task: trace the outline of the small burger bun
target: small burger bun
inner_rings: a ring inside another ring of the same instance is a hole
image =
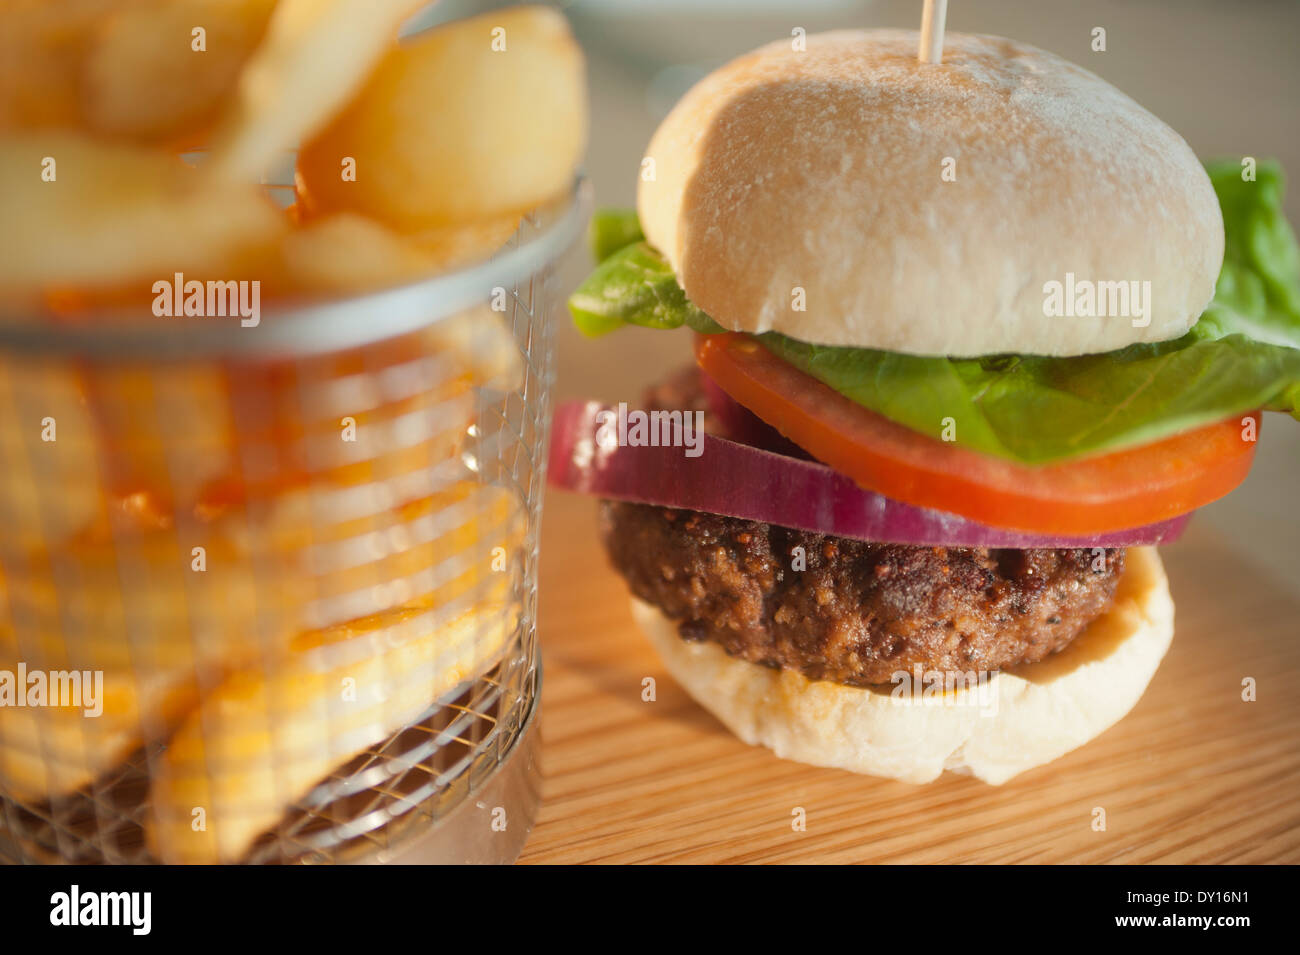
[[[1196,322],[1213,295],[1225,248],[1220,207],[1204,167],[1177,132],[1097,75],[1050,53],[1005,38],[948,33],[941,64],[919,64],[915,32],[870,29],[807,36],[807,49],[793,49],[788,38],[741,57],[701,80],[672,110],[649,143],[638,188],[638,211],[647,239],[666,256],[690,301],[727,329],[753,333],[773,331],[810,343],[927,355],[972,356],[1006,353],[1071,356],[1180,337]]]
[[[914,783],[930,782],[946,770],[971,774],[994,786],[1053,760],[1091,740],[1126,715],[1144,692],[1173,638],[1173,606],[1164,569],[1153,547],[1130,548],[1113,606],[1061,652],[1044,661],[990,674],[987,682],[932,695],[923,693],[929,676],[872,690],[809,680],[795,671],[771,669],[727,655],[716,643],[683,641],[674,623],[653,606],[633,599],[633,615],[652,642],[669,673],[692,697],[744,742],[769,748],[782,758]]]

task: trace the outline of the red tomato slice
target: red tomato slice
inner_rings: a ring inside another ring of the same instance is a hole
[[[1244,479],[1253,460],[1255,441],[1244,440],[1241,418],[1230,419],[1139,447],[1055,465],[1029,466],[991,457],[916,433],[855,403],[777,357],[747,335],[697,335],[695,348],[698,365],[728,394],[822,462],[847,475],[864,488],[907,503],[951,512],[989,525],[1043,533],[1085,535],[1137,527],[1187,513],[1228,493]],[[1258,432],[1259,412],[1251,416]]]

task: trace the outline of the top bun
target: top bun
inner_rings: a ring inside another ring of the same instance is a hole
[[[919,64],[915,31],[840,31],[807,37],[805,52],[782,40],[734,61],[700,81],[675,107],[650,142],[638,195],[638,210],[647,239],[667,256],[690,300],[725,327],[744,332],[777,331],[803,341],[929,355],[970,356],[1003,353],[1078,355],[1180,336],[1194,324],[1213,294],[1223,255],[1223,224],[1217,198],[1200,162],[1179,134],[1099,77],[1054,55],[1001,37],[947,34],[941,64]],[[1150,296],[1121,313],[1103,292],[1093,315],[1048,314],[1044,285],[1113,282],[1150,282]]]

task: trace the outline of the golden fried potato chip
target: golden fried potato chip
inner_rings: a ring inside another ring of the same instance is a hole
[[[0,481],[0,527],[4,528],[0,549],[7,557],[21,555],[28,550],[59,544],[94,521],[103,512],[100,454],[92,411],[87,403],[82,377],[70,363],[0,355]]]
[[[288,224],[256,185],[217,186],[202,183],[197,171],[173,157],[139,147],[103,143],[71,132],[30,133],[0,141],[0,208],[5,209],[5,227],[0,236],[0,298],[17,299],[54,285],[80,288],[115,287],[140,282],[146,292],[156,280],[171,281],[176,271],[202,281],[253,277],[246,272],[260,250],[272,248]]]
[[[456,357],[457,362],[464,362],[471,368],[475,386],[498,391],[513,391],[523,388],[525,371],[523,356],[510,331],[506,317],[489,306],[479,306],[435,322],[420,334],[433,352]]]
[[[516,213],[512,213],[462,225],[440,227],[410,234],[410,240],[418,247],[431,253],[442,269],[456,268],[483,260],[501,249],[519,228],[520,216]]]
[[[271,286],[271,294],[339,294],[370,290],[410,282],[487,259],[503,247],[518,228],[519,217],[514,214],[464,225],[439,228],[411,234],[399,234],[376,220],[344,211],[307,219],[284,237],[279,256],[279,281]]]
[[[99,26],[85,64],[81,88],[85,126],[98,133],[144,141],[163,141],[186,147],[201,145],[201,136],[226,97],[233,93],[240,71],[264,34],[276,0],[154,0],[124,7]]]
[[[372,216],[407,232],[520,213],[566,190],[586,145],[587,123],[583,57],[562,15],[546,7],[521,7],[496,11],[434,29],[389,52],[353,103],[299,151],[297,179],[304,208],[311,213],[350,210]]]
[[[98,28],[113,11],[122,6],[120,0],[9,0],[0,7],[3,23],[0,29],[0,131],[78,125],[81,114],[80,102],[82,67]]]
[[[103,450],[103,471],[113,492],[134,494],[144,489],[166,490],[167,506],[181,510],[195,506],[209,486],[240,470],[227,378],[221,365],[208,361],[162,363],[96,363],[85,368],[82,375],[98,439]]]
[[[395,39],[401,23],[422,4],[420,0],[279,0],[264,39],[245,68],[238,84],[237,98],[220,120],[208,168],[214,179],[226,181],[252,181],[263,175],[279,156],[319,129],[357,90]]]
[[[352,213],[341,213],[316,220],[286,234],[280,252],[283,268],[283,286],[286,291],[318,293],[347,293],[400,284],[429,276],[439,265],[434,255],[405,240],[377,222]]]
[[[193,676],[182,672],[141,677],[128,670],[84,671],[44,674],[52,687],[56,682],[64,699],[77,698],[82,705],[0,706],[0,791],[13,799],[37,802],[82,789],[125,761],[140,745],[161,740],[199,701]],[[0,657],[0,668],[15,673],[21,661]]]
[[[435,590],[396,609],[299,635],[283,658],[270,665],[238,671],[208,695],[179,728],[154,766],[149,842],[155,852],[168,863],[207,863],[238,860],[259,834],[273,826],[289,806],[340,763],[416,719],[449,691],[491,668],[500,659],[515,628],[521,608],[509,599],[510,575],[493,567],[492,548],[515,554],[524,537],[519,502],[505,488],[473,487],[479,518],[441,537],[431,550],[439,560],[445,582]],[[194,806],[206,808],[207,828],[197,833],[190,824]]]
[[[300,565],[297,555],[247,553],[236,515],[209,527],[152,527],[133,533],[83,535],[50,554],[34,553],[26,565],[15,560],[8,570],[9,602],[15,626],[8,634],[0,627],[0,658],[25,659],[33,667],[135,670],[137,674],[189,673],[210,677],[226,664],[247,663],[265,652],[278,652],[307,622],[305,609],[317,591],[309,568]],[[194,545],[202,546],[202,572],[195,572]]]

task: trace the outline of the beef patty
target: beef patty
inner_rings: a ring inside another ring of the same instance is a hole
[[[1065,647],[1094,619],[1110,608],[1124,563],[1124,550],[940,548],[864,542],[705,513],[605,500],[601,513],[602,537],[611,562],[638,597],[656,606],[675,622],[683,639],[715,642],[730,654],[765,666],[795,669],[810,678],[860,686],[888,683],[899,670],[993,670],[1040,660]],[[691,368],[647,394],[647,408],[682,409],[703,407],[698,371]]]
[[[797,670],[809,678],[859,686],[889,682],[899,670],[993,670],[1039,660],[1062,649],[1111,604],[1124,561],[1124,550],[1106,550],[1100,560],[1088,549],[997,549],[921,547],[863,542],[710,514],[630,503],[602,501],[601,532],[610,560],[637,597],[654,605],[676,622],[683,639],[714,641],[730,654],[763,665]]]

